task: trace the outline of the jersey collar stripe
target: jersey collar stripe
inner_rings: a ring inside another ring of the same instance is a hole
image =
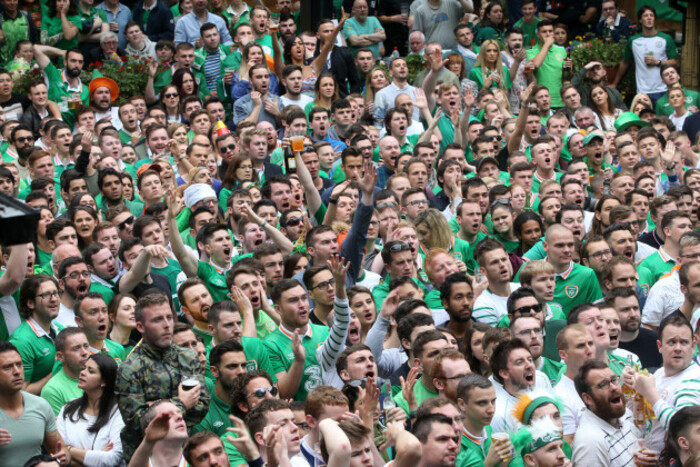
[[[463,429],[463,435],[468,439],[474,443],[478,445],[480,445],[482,444],[482,440],[473,436],[464,428]]]

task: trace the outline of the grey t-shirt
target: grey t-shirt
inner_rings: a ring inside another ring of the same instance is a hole
[[[454,29],[458,24],[463,15],[462,5],[456,0],[442,0],[438,8],[432,8],[427,2],[416,9],[413,26],[413,30],[419,30],[423,32],[426,38],[426,42],[437,42],[441,44],[444,49],[452,49],[456,47]]]
[[[3,466],[22,466],[33,456],[41,453],[41,448],[46,434],[57,430],[55,415],[48,402],[37,396],[23,391],[24,409],[21,416],[16,419],[8,415],[0,408],[0,427],[12,433],[12,438],[9,444],[0,447],[0,458]]]

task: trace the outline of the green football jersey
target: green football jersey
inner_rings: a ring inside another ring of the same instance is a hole
[[[575,306],[588,302],[595,302],[603,297],[602,292],[595,273],[591,268],[577,264],[572,261],[568,269],[563,274],[555,274],[555,285],[554,302],[560,305],[566,316]]]

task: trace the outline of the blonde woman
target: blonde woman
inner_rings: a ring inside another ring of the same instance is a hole
[[[499,43],[494,40],[485,40],[482,44],[475,65],[470,72],[469,79],[477,83],[479,90],[486,88],[498,88],[510,90],[511,86],[511,79],[509,70],[502,64]]]
[[[373,107],[376,94],[382,89],[389,85],[390,80],[388,75],[384,68],[375,65],[369,72],[365,80],[365,97],[364,95],[365,104],[372,106],[372,113],[373,111]]]
[[[642,110],[647,109],[653,110],[653,108],[651,100],[647,94],[639,93],[634,97],[630,107],[630,110],[636,114],[639,115]]]
[[[466,263],[469,257],[470,252],[469,243],[459,238],[455,237],[445,217],[436,209],[431,208],[419,213],[414,222],[416,232],[419,242],[419,253],[424,259],[426,254],[433,248],[441,248],[449,252],[457,262]],[[466,266],[459,265],[461,270],[466,270]]]

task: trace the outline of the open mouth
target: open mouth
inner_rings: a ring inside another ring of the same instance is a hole
[[[526,374],[524,378],[526,382],[530,385],[533,385],[535,382],[535,374],[533,373],[529,373],[531,374]]]
[[[399,131],[400,132],[404,132],[406,128],[404,127],[406,126],[401,125],[401,127],[400,125],[398,129]]]
[[[223,249],[223,252],[225,256],[230,257],[231,253],[231,248],[227,247]]]
[[[359,330],[360,329],[355,326],[351,326],[349,330],[348,331],[348,336],[353,342],[360,338],[360,334]]]
[[[261,245],[265,241],[261,238],[257,239],[256,239],[254,243],[255,246]]]
[[[621,407],[625,404],[621,395],[618,395],[610,399],[610,402],[611,406],[616,407]]]
[[[578,238],[581,234],[581,233],[580,229],[575,229],[573,230],[572,231],[573,235]]]
[[[365,321],[370,322],[372,321],[374,317],[374,313],[371,312],[371,311],[364,314]]]
[[[100,324],[97,328],[98,332],[101,333],[106,333],[108,329],[107,325],[105,324]]]
[[[81,284],[75,289],[80,293],[87,293],[89,289],[89,286],[86,284]]]
[[[301,311],[298,313],[298,317],[303,320],[307,318],[308,316],[308,311]]]
[[[612,334],[611,332],[610,337],[610,345],[613,346],[617,345],[619,336],[616,334]]]

